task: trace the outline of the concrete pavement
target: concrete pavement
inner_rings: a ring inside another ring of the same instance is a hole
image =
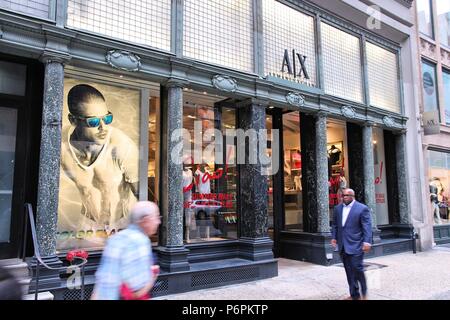
[[[293,260],[279,259],[279,276],[269,279],[211,289],[200,290],[154,298],[154,300],[340,300],[349,295],[345,272],[343,265],[323,266]],[[423,300],[433,299],[446,300],[450,299],[450,247],[436,247],[432,250],[415,254],[410,252],[366,259],[366,276],[368,283],[368,295],[370,300],[401,300],[418,299]]]

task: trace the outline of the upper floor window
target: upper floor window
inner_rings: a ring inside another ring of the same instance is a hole
[[[443,78],[444,94],[445,114],[445,123],[450,126],[450,71],[444,70],[443,71]]]
[[[314,18],[291,8],[279,2],[272,0],[263,0],[263,21],[264,43],[264,61],[265,65],[264,69],[266,74],[281,75],[285,78],[302,83],[307,85],[316,86],[316,62],[315,45]]]
[[[361,66],[360,43],[360,39],[357,37],[332,26],[323,22],[321,24],[323,62],[324,84],[324,89],[326,93],[354,101],[364,103]]]
[[[72,28],[84,30],[135,43],[142,44],[169,51],[171,42],[170,36],[171,28],[171,0],[143,0],[139,1],[133,0],[68,0],[67,25]]]
[[[184,56],[224,66],[249,72],[254,72],[253,59],[253,9],[251,0],[184,0],[184,27],[183,52]]]
[[[417,11],[419,30],[422,33],[432,38],[434,37],[433,32],[432,22],[432,18],[431,1],[429,0],[417,0]]]
[[[28,15],[46,19],[53,18],[50,15],[50,0],[0,0],[0,8],[9,10],[14,11]]]
[[[369,93],[371,106],[372,105],[395,112],[401,113],[400,106],[397,56],[396,54],[371,43],[367,42],[366,45],[368,71]]]
[[[436,5],[438,21],[439,29],[439,39],[440,43],[446,46],[450,46],[450,0],[438,0],[437,2],[436,0]]]

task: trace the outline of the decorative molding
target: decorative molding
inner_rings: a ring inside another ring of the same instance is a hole
[[[304,96],[297,92],[289,92],[285,97],[288,103],[291,105],[295,106],[300,107],[305,105],[305,101]]]
[[[436,45],[433,43],[423,38],[420,38],[420,48],[421,54],[433,59],[436,60]]]
[[[447,50],[441,47],[441,60],[442,64],[446,65],[449,69],[450,67],[450,51]]]
[[[229,92],[235,92],[237,89],[237,84],[236,80],[228,76],[222,75],[215,75],[211,80],[214,87],[222,91]]]
[[[349,119],[354,119],[356,117],[356,113],[355,109],[351,106],[343,106],[341,109],[341,114],[345,117]]]
[[[389,116],[384,116],[382,119],[383,123],[388,127],[392,128],[396,127],[395,121],[394,118],[393,118]]]
[[[141,62],[139,56],[128,51],[120,50],[111,50],[107,52],[105,57],[108,64],[114,68],[126,71],[135,72],[141,70]]]

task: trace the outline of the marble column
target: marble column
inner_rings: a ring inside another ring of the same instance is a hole
[[[402,131],[395,135],[396,164],[397,177],[398,195],[398,204],[400,220],[400,224],[410,224],[411,222],[409,211],[408,198],[408,183],[407,178],[406,155],[406,131]]]
[[[268,201],[268,187],[267,176],[263,174],[259,156],[260,150],[259,138],[261,138],[260,134],[266,127],[266,116],[265,109],[268,103],[254,99],[248,99],[238,104],[238,113],[239,129],[243,129],[246,134],[250,137],[246,143],[245,147],[241,145],[237,146],[237,152],[245,152],[245,164],[240,164],[240,195],[239,199],[240,203],[240,251],[242,257],[255,261],[273,258],[272,248],[273,244],[267,233],[268,225],[268,215],[267,211]],[[256,162],[251,164],[250,158],[256,158]]]
[[[37,239],[40,249],[41,256],[48,262],[53,262],[58,263],[56,256],[56,240],[58,209],[59,181],[60,177],[61,136],[64,82],[64,68],[63,61],[59,59],[48,57],[42,59],[45,65],[42,120],[40,150],[38,188],[36,222]]]
[[[362,150],[363,156],[364,178],[364,199],[365,203],[369,208],[371,212],[372,224],[372,229],[377,230],[376,204],[375,191],[374,164],[373,141],[373,122],[367,122],[363,125],[362,132]],[[378,242],[378,232],[376,235],[374,232],[374,238],[377,238]]]
[[[365,203],[364,194],[364,170],[362,148],[362,127],[359,125],[354,123],[348,122],[347,125],[347,133],[348,155],[348,166],[349,182],[348,187],[353,189],[355,192],[356,200]]]
[[[317,219],[317,233],[330,233],[329,204],[328,179],[328,168],[327,145],[327,130],[326,126],[327,120],[327,114],[324,112],[319,112],[316,118],[315,124],[316,146],[316,163],[317,183],[316,187],[318,216]]]
[[[315,117],[308,114],[301,113],[300,118],[300,132],[301,146],[302,168],[302,187],[303,230],[304,232],[313,233],[317,232],[317,215],[318,211],[317,188],[317,179],[316,150]]]
[[[158,249],[161,268],[170,272],[188,270],[189,266],[187,259],[188,250],[184,247],[183,238],[183,222],[182,161],[182,149],[178,147],[183,144],[183,139],[180,133],[183,126],[183,83],[170,79],[162,89],[161,99],[162,109],[162,135],[161,139],[162,143],[162,167],[161,180],[163,178],[161,192],[161,210],[163,217],[163,223],[161,228],[162,236],[162,246]]]

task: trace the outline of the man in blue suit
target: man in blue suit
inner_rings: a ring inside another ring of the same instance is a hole
[[[364,254],[370,251],[372,239],[372,228],[370,211],[367,206],[355,200],[355,194],[353,189],[344,189],[342,194],[343,202],[334,208],[332,228],[332,237],[331,244],[334,248],[337,246],[345,268],[350,291],[350,295],[349,299],[357,300],[366,299],[367,292],[367,288],[363,265],[363,258]],[[362,288],[360,294],[358,282]]]

